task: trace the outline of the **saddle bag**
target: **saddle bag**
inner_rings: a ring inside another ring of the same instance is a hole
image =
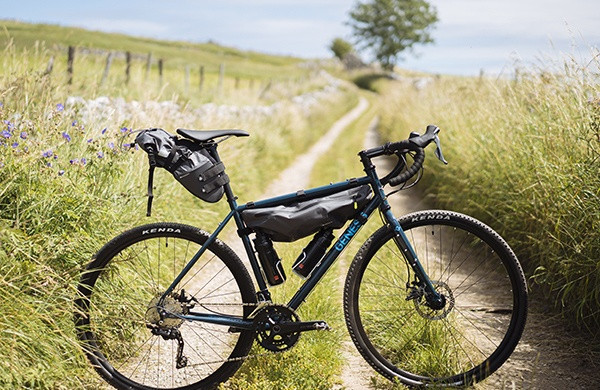
[[[223,163],[215,160],[204,147],[186,139],[181,139],[161,129],[156,128],[141,131],[134,141],[148,154],[150,165],[149,190],[149,211],[151,202],[152,179],[154,167],[160,167],[165,169],[192,194],[205,201],[212,203],[219,201],[224,193],[223,185],[229,182]]]
[[[263,232],[274,241],[285,242],[291,242],[313,234],[323,229],[337,229],[343,227],[347,221],[355,217],[357,213],[367,202],[371,189],[367,184],[359,187],[333,194],[326,197],[298,202],[289,205],[251,209],[247,209],[242,212],[242,219],[251,230]]]

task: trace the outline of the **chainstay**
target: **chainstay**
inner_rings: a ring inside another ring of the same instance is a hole
[[[243,361],[253,358],[270,355],[277,354],[289,351],[295,347],[295,344],[291,348],[281,351],[272,351],[250,354],[244,356],[225,359],[212,361],[193,364],[189,364],[185,367],[195,367],[208,365],[213,364],[225,363]],[[258,302],[256,303],[198,303],[199,306],[232,306],[253,307],[262,308],[272,306],[283,306],[280,304],[275,304],[272,302]]]

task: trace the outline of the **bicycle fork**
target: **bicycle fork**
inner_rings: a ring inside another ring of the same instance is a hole
[[[418,257],[399,223],[392,213],[388,202],[384,199],[382,203],[381,208],[387,222],[393,230],[394,234],[394,241],[413,271],[424,290],[427,304],[431,309],[437,310],[442,309],[445,305],[445,298],[442,294],[438,293],[419,260]]]

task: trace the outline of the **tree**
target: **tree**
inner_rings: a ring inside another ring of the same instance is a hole
[[[354,51],[353,47],[351,43],[341,38],[335,38],[329,47],[335,56],[341,60],[343,60],[346,55]]]
[[[363,49],[367,48],[372,50],[376,58],[386,70],[392,70],[394,65],[398,61],[400,53],[408,49],[413,50],[414,44],[425,44],[434,42],[430,33],[438,19],[436,9],[424,0],[371,0],[364,3],[358,3],[350,13],[351,20],[348,24],[352,27],[354,35]]]

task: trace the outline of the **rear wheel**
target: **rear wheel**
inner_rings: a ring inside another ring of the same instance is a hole
[[[352,338],[360,353],[376,370],[388,378],[414,386],[465,386],[482,380],[500,367],[516,347],[525,325],[527,308],[526,282],[517,258],[503,239],[486,225],[465,215],[446,211],[424,211],[402,217],[399,222],[436,290],[444,296],[443,307],[433,308],[427,304],[423,288],[415,279],[393,238],[393,231],[385,226],[372,235],[359,251],[351,265],[344,289],[344,306],[346,321]]]
[[[176,318],[190,311],[248,317],[256,300],[254,287],[246,269],[232,250],[218,240],[213,243],[159,307],[158,302],[170,284],[208,238],[209,234],[196,228],[179,224],[161,223],[137,227],[120,235],[104,246],[90,264],[81,279],[79,287],[80,296],[76,303],[76,321],[79,336],[89,359],[97,371],[113,386],[123,389],[209,389],[228,379],[238,369],[251,347],[254,335],[252,331],[232,331],[229,327]],[[161,310],[172,315],[161,318]]]

